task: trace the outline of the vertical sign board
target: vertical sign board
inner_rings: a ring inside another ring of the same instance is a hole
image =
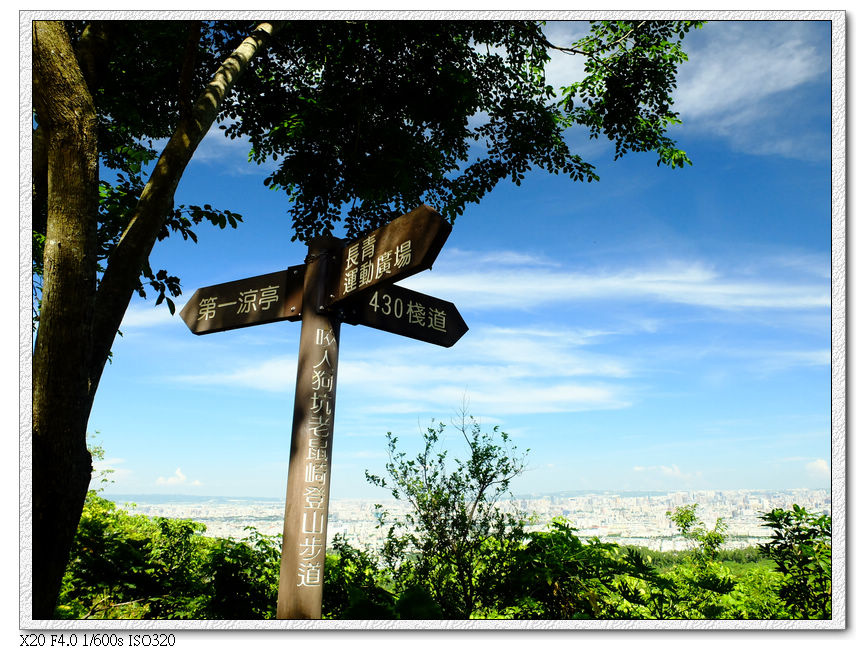
[[[291,441],[277,607],[277,619],[321,619],[321,605],[327,535],[327,524],[332,456],[332,443],[339,342],[339,322],[327,314],[319,313],[314,306],[321,305],[331,250],[342,242],[333,238],[322,238],[311,242],[304,282],[302,320]]]
[[[451,225],[429,207],[423,206],[349,243],[326,235],[311,242],[306,264],[269,274],[198,289],[181,311],[181,317],[194,334],[205,334],[283,320],[302,320],[293,419],[277,609],[277,618],[320,619],[326,545],[340,323],[360,324],[447,347],[453,345],[468,329],[454,304],[394,285],[396,281],[430,267],[451,231]]]

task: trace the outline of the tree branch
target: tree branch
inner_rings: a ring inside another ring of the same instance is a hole
[[[607,72],[612,72],[612,70],[603,59],[598,56],[598,53],[610,50],[614,48],[620,43],[624,41],[628,38],[637,30],[643,26],[648,21],[641,21],[641,22],[604,48],[594,51],[587,51],[575,48],[569,48],[555,45],[544,37],[544,43],[546,47],[571,55],[583,55],[602,66]]]
[[[648,21],[642,21],[634,27],[633,27],[620,37],[604,48],[591,52],[573,48],[569,48],[558,46],[554,44],[544,37],[544,43],[546,47],[568,54],[573,55],[580,54],[595,59],[595,56],[598,51],[610,50],[629,37],[636,31],[644,25]]]
[[[248,67],[250,62],[263,48],[269,37],[281,27],[281,23],[264,22],[258,25],[252,34],[225,60],[194,104],[187,119],[182,120],[166,145],[142,194],[124,232],[111,256],[97,292],[93,331],[93,345],[89,369],[91,403],[94,396],[113,341],[140,275],[168,213],[171,209],[176,188],[194,152],[215,119],[225,97]]]
[[[113,603],[105,607],[99,608],[102,603],[110,597],[107,595],[100,600],[93,604],[87,614],[82,617],[82,619],[89,619],[94,614],[127,605],[129,605],[158,598],[163,598],[168,597],[168,594],[164,594],[160,596],[144,597],[119,603]]]

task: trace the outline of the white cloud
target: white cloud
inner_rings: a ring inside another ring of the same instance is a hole
[[[460,342],[458,356],[447,350],[434,351],[415,345],[396,345],[389,343],[386,350],[374,349],[345,353],[346,362],[340,364],[339,383],[355,396],[369,396],[370,409],[404,412],[447,411],[468,397],[476,413],[546,413],[625,408],[631,403],[622,380],[633,374],[628,361],[585,349],[603,333],[571,331],[561,328],[553,329],[482,327],[473,328]]]
[[[276,356],[263,361],[252,362],[233,370],[220,373],[216,372],[178,376],[174,378],[181,382],[201,385],[227,385],[240,386],[262,390],[281,392],[293,390],[296,378],[297,356]]]
[[[688,482],[702,477],[702,473],[698,471],[691,473],[685,473],[674,463],[669,466],[664,465],[646,466],[634,466],[633,471],[639,473],[644,473],[667,479],[673,479]]]
[[[447,259],[449,264],[456,265],[468,265],[475,266],[482,265],[509,266],[522,268],[527,267],[561,267],[561,262],[544,256],[517,251],[503,250],[482,252],[454,247],[444,252],[441,259]]]
[[[828,463],[825,459],[816,459],[805,464],[805,469],[808,476],[814,479],[830,479],[830,467]]]
[[[812,81],[826,70],[827,60],[821,59],[814,44],[806,40],[806,35],[792,23],[781,23],[789,29],[780,30],[777,25],[749,25],[741,23],[724,23],[719,25],[708,24],[704,29],[712,34],[705,47],[692,53],[688,72],[678,92],[677,104],[684,114],[691,118],[725,117],[734,123],[753,120],[755,104],[760,104],[774,95]]]
[[[161,476],[157,478],[156,483],[158,485],[174,485],[187,484],[187,476],[182,473],[181,468],[178,467],[173,475],[166,477]],[[200,486],[203,484],[197,479],[188,483],[189,485],[196,486]]]
[[[93,472],[108,470],[116,471],[116,465],[122,464],[126,462],[124,458],[106,458],[102,460],[93,459]]]
[[[263,178],[278,167],[278,163],[271,159],[260,165],[249,161],[249,153],[251,149],[251,144],[248,138],[242,137],[231,139],[225,136],[223,131],[214,124],[196,149],[191,164],[197,163],[213,167],[218,166],[221,172],[228,173],[232,175],[257,175]]]
[[[124,480],[132,475],[132,470],[125,467],[121,467],[126,461],[122,458],[108,458],[101,460],[93,459],[92,482],[99,484],[104,480],[111,483]]]
[[[653,347],[655,358],[661,358],[673,363],[701,362],[706,364],[707,371],[702,375],[702,379],[707,385],[718,387],[738,382],[741,378],[741,373],[746,372],[757,379],[764,379],[769,376],[795,369],[824,367],[827,372],[831,360],[829,348],[817,347],[813,349],[793,349],[781,347],[788,344],[782,341],[777,345],[758,342],[751,345],[739,345],[727,342],[715,343],[709,342],[689,345],[669,344]]]
[[[228,138],[215,122],[207,132],[197,147],[190,162],[191,166],[200,165],[206,166],[211,170],[218,168],[220,173],[227,173],[231,175],[258,175],[263,178],[277,167],[278,163],[270,159],[260,165],[249,161],[249,153],[252,145],[247,137]],[[160,155],[168,142],[168,138],[152,140],[154,150]]]
[[[630,344],[616,349],[630,352],[603,353],[598,345],[654,335],[659,329],[658,319],[645,319],[636,314],[625,329],[580,328],[566,325],[554,327],[473,325],[455,349],[445,350],[392,338],[370,347],[347,347],[341,354],[338,379],[342,394],[352,395],[364,413],[384,411],[408,413],[448,410],[468,395],[478,413],[548,413],[629,408],[635,399],[635,377],[645,377],[646,368]],[[527,311],[534,308],[612,300],[671,303],[716,310],[812,310],[828,308],[829,299],[826,281],[769,280],[765,269],[749,269],[747,278],[728,277],[700,262],[678,262],[613,271],[577,271],[551,265],[543,258],[508,252],[490,255],[479,270],[472,270],[476,256],[470,251],[458,251],[432,273],[415,276],[407,284],[430,294],[444,296],[466,309]],[[295,383],[297,356],[290,354],[252,360],[174,378],[190,384],[243,387],[271,392],[290,393]],[[705,356],[710,353],[734,359],[754,372],[775,372],[789,368],[828,363],[827,349],[749,349],[695,350],[680,346],[661,353],[664,358]],[[785,267],[782,278],[790,276]]]
[[[561,87],[568,86],[581,79],[585,76],[584,69],[585,56],[568,54],[558,51],[550,51],[551,60],[545,68],[547,82],[557,93]],[[570,47],[589,32],[589,26],[587,22],[558,21],[551,21],[544,27],[544,32],[550,42],[559,47]]]
[[[817,129],[809,122],[823,107],[817,107],[812,95],[802,95],[815,81],[828,81],[830,61],[828,38],[820,42],[828,32],[816,23],[803,21],[710,21],[700,30],[692,30],[684,39],[684,48],[690,59],[680,67],[674,94],[674,108],[684,120],[683,129],[695,130],[726,139],[738,150],[757,155],[779,155],[792,158],[811,159],[828,155],[829,115],[825,115],[825,128]],[[583,78],[584,56],[552,51],[546,70],[547,81],[556,91]],[[569,46],[588,32],[588,22],[552,21],[544,28],[549,40],[556,45]],[[586,143],[581,141],[581,147],[591,144],[601,148],[603,140]],[[583,154],[590,157],[597,152],[583,149]]]
[[[774,269],[779,276],[819,279],[827,280],[831,278],[831,259],[829,251],[822,253],[802,251],[793,251],[773,250],[771,248],[766,251],[756,253],[751,260],[740,260],[736,263],[744,270],[754,275],[762,275],[765,269]]]
[[[762,350],[749,353],[757,359],[756,363],[758,371],[772,373],[782,371],[797,367],[829,366],[831,359],[831,349],[805,350]]]

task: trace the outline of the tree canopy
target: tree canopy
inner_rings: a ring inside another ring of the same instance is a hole
[[[288,24],[229,100],[225,112],[229,123],[221,126],[230,137],[249,136],[253,161],[278,160],[278,168],[264,182],[288,193],[295,238],[303,239],[332,230],[343,217],[349,237],[379,226],[425,202],[453,221],[469,204],[478,201],[502,179],[519,184],[530,168],[565,174],[575,180],[597,180],[594,166],[573,150],[565,136],[569,127],[586,127],[590,137],[607,136],[615,143],[617,157],[628,151],[655,151],[663,165],[682,166],[688,159],[665,134],[665,128],[678,121],[671,99],[677,65],[686,59],[679,41],[692,26],[688,21],[597,22],[585,38],[569,47],[556,46],[545,37],[543,23],[483,21],[329,21]],[[560,90],[548,84],[544,69],[554,50],[585,56],[587,77]]]
[[[544,34],[544,23],[526,21],[298,21],[287,23],[218,107],[216,121],[228,137],[248,137],[252,162],[278,161],[278,168],[263,180],[270,188],[286,191],[294,238],[305,241],[344,222],[348,237],[381,225],[425,202],[452,221],[504,179],[519,184],[532,167],[583,181],[598,180],[594,165],[572,150],[565,133],[572,127],[583,127],[590,138],[606,137],[614,142],[617,158],[629,151],[655,151],[659,163],[679,168],[690,161],[665,133],[678,120],[671,97],[678,65],[687,59],[680,41],[695,24],[690,21],[597,22],[586,37],[574,44],[552,44]],[[100,179],[99,258],[103,265],[118,244],[145,184],[145,170],[159,156],[152,142],[170,137],[192,110],[195,89],[203,88],[225,52],[256,28],[248,22],[123,21],[75,22],[65,25],[94,100],[98,121],[99,162],[106,174]],[[194,226],[205,220],[224,228],[241,220],[239,215],[212,206],[171,206],[156,237],[161,240],[173,232],[195,241]],[[585,57],[586,77],[562,89],[549,85],[544,71],[553,50]],[[46,217],[44,174],[34,174],[34,271],[41,276]],[[145,266],[138,292],[151,285],[160,301],[180,293],[179,278]],[[42,169],[43,132],[34,131],[34,162]]]

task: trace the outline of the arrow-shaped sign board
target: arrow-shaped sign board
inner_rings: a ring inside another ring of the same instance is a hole
[[[391,285],[399,280],[431,267],[453,227],[432,208],[423,205],[418,208],[393,220],[384,226],[346,244],[338,258],[337,272],[329,279],[326,306],[333,306],[344,300],[383,284]]]
[[[193,333],[199,335],[284,320],[300,320],[305,265],[299,265],[277,272],[197,289],[180,313],[181,317]]]
[[[450,348],[469,329],[454,304],[449,302],[395,285],[385,285],[346,301],[341,306],[341,315],[345,322],[354,325],[360,324],[396,334]]]

